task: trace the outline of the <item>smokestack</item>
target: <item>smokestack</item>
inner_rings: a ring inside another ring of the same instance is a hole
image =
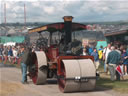
[[[63,17],[64,21],[64,25],[65,37],[66,42],[64,43],[69,44],[67,43],[71,42],[72,38],[72,21],[73,17],[71,16],[65,16]]]
[[[4,22],[6,25],[6,3],[4,3]]]
[[[3,10],[2,6],[2,2],[1,5],[1,11],[0,9],[1,13],[0,11],[1,15],[0,13],[1,17],[1,19],[0,17],[1,21],[1,25],[2,23],[2,8]],[[0,36],[1,36],[3,32],[2,33],[0,29]]]
[[[26,7],[24,3],[24,25],[26,28]]]

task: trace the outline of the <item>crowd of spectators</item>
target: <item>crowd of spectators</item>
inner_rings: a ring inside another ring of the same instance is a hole
[[[99,72],[99,66],[104,65],[104,72],[106,72],[106,74],[110,74],[111,75],[111,79],[112,81],[115,80],[115,75],[117,76],[116,80],[120,80],[120,76],[123,77],[123,75],[127,75],[128,73],[128,46],[124,45],[120,45],[119,43],[116,43],[116,45],[114,45],[115,43],[113,44],[108,44],[108,46],[104,48],[101,45],[100,49],[96,49],[95,46],[91,45],[87,46],[84,46],[83,51],[83,55],[90,55],[94,57],[94,62],[96,69],[97,72]],[[0,61],[4,63],[5,65],[8,62],[14,64],[20,64],[21,62],[21,58],[20,58],[22,54],[22,51],[23,47],[27,46],[28,47],[27,45],[8,46],[6,46],[0,45]],[[32,44],[31,46],[32,50],[39,50],[41,49],[36,48],[35,44]],[[120,67],[120,70],[117,69]]]
[[[9,63],[14,63],[12,64],[17,63],[17,61],[20,55],[20,46],[5,46],[1,45],[0,48],[0,57],[1,61],[5,64],[7,61],[8,59]]]
[[[21,62],[20,58],[21,60],[20,56],[21,57],[23,47],[27,47],[25,46],[30,47],[25,44],[21,44],[21,45],[12,46],[8,46],[0,45],[0,62],[4,63],[4,64],[8,63],[15,64],[20,64],[20,60]],[[34,46],[33,47],[34,49]]]
[[[121,76],[123,80],[123,76],[128,74],[128,47],[127,45],[123,45],[117,44],[115,46],[115,42],[114,44],[108,44],[107,47],[103,48],[103,46],[100,47],[100,49],[96,49],[95,46],[85,46],[83,49],[83,55],[90,55],[94,57],[94,63],[96,67],[96,71],[98,72],[99,70],[99,66],[104,66],[104,72],[109,75],[111,76],[111,80],[113,81],[115,80],[115,76],[116,76],[116,80],[120,80],[120,78]]]

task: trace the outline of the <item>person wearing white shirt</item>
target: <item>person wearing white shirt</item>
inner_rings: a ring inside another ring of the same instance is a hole
[[[111,44],[108,44],[106,48],[104,48],[103,53],[103,60],[105,61],[104,64],[104,72],[108,73],[108,68],[107,59],[108,55],[111,51]]]
[[[84,56],[88,55],[86,51],[86,48],[83,48],[83,56]]]
[[[13,56],[14,58],[13,63],[16,63],[17,59],[17,55],[18,53],[16,49],[17,48],[13,48]]]

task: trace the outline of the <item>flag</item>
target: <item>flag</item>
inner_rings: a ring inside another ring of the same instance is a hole
[[[121,75],[119,76],[123,76],[123,65],[119,65],[116,67],[116,71]]]

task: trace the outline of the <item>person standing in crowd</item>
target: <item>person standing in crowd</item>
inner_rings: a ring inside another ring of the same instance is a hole
[[[99,61],[98,54],[96,48],[94,48],[93,53],[92,51],[91,56],[95,57],[94,58],[94,63],[96,67],[96,70],[98,70],[99,66]]]
[[[115,50],[121,55],[121,51],[119,47],[117,45],[113,45],[115,46]]]
[[[126,52],[128,55],[128,44],[127,46]]]
[[[22,81],[20,81],[24,84],[28,83],[27,80],[27,61],[29,53],[28,48],[24,47],[21,49],[21,65],[22,77]]]
[[[8,59],[8,50],[6,46],[4,46],[3,54],[4,58],[4,63],[5,65]]]
[[[116,73],[116,75],[116,80],[120,80],[120,74],[119,76],[118,72],[116,72],[116,68],[119,63],[121,57],[119,53],[116,51],[114,46],[112,46],[111,49],[112,51],[108,54],[107,59],[108,68],[111,76],[111,80],[114,81],[115,79],[114,78]]]
[[[105,48],[104,47],[103,54],[104,66],[104,73],[105,71],[108,75],[109,73],[108,69],[107,58],[110,51],[111,53],[111,44],[107,44],[109,45]]]
[[[86,48],[83,48],[83,55],[85,56],[89,54],[86,52]]]
[[[0,60],[3,61],[3,46],[1,44],[0,49]]]
[[[90,56],[93,51],[93,46],[91,45],[89,45],[88,50],[88,51],[89,54]]]
[[[124,67],[124,75],[127,75],[127,71],[128,61],[128,55],[125,48],[124,50],[123,48],[123,52],[121,58],[122,56],[122,60]]]
[[[100,49],[98,50],[99,60],[100,65],[104,64],[103,63],[103,46],[100,46]]]
[[[12,47],[10,46],[8,46],[8,59],[11,64],[12,60],[12,55],[13,57]]]
[[[13,51],[13,64],[17,63],[17,53],[18,55],[16,48],[14,47],[12,51]]]

